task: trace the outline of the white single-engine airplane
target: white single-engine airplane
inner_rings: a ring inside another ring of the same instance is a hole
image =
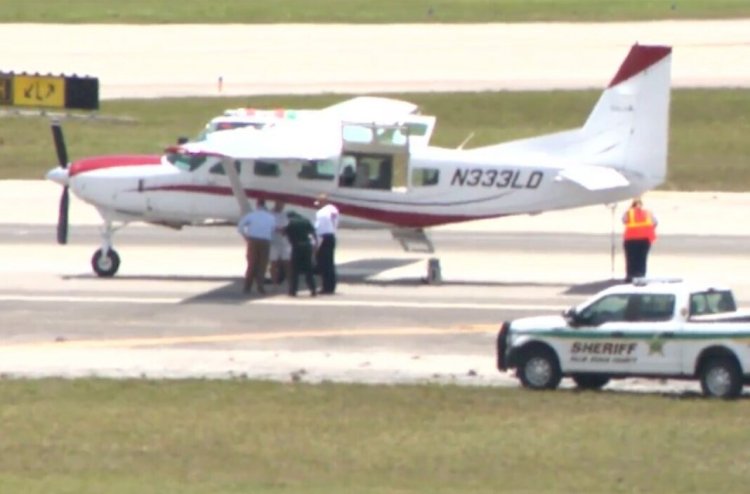
[[[390,228],[401,244],[420,239],[431,249],[423,228],[449,223],[615,202],[636,196],[663,183],[666,175],[669,115],[671,47],[634,45],[581,128],[473,149],[449,149],[412,144],[410,132],[421,116],[396,112],[369,116],[366,112],[322,115],[280,123],[262,130],[240,129],[212,133],[204,140],[176,145],[161,156],[106,156],[81,159],[69,164],[60,126],[52,124],[60,166],[50,171],[46,177],[64,186],[58,224],[58,242],[66,243],[68,226],[68,188],[86,202],[96,207],[104,220],[101,246],[92,257],[92,267],[99,276],[114,276],[121,262],[111,243],[114,230],[136,220],[174,227],[187,225],[234,224],[249,207],[249,198],[283,201],[306,214],[312,214],[315,197],[325,192],[342,213],[342,226]]]

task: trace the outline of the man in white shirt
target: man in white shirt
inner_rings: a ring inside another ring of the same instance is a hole
[[[275,229],[272,236],[270,248],[270,263],[271,279],[276,286],[280,285],[284,278],[288,279],[291,273],[291,246],[289,241],[283,230],[287,226],[289,221],[284,211],[285,203],[282,201],[275,201],[273,212],[276,222]]]
[[[316,254],[316,260],[318,269],[321,276],[322,286],[321,294],[333,294],[336,288],[337,280],[334,255],[336,246],[335,234],[338,227],[339,217],[339,211],[337,207],[330,203],[326,194],[321,194],[315,202],[315,206],[319,207],[316,216],[315,227],[317,236],[320,242]]]
[[[247,242],[247,249],[246,253],[247,265],[245,276],[244,293],[251,293],[253,282],[257,283],[259,293],[265,294],[264,283],[265,275],[268,264],[271,238],[276,227],[276,221],[273,214],[266,209],[265,200],[258,199],[256,209],[246,214],[238,224],[238,230]]]

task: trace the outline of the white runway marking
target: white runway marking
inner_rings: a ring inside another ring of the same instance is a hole
[[[135,304],[176,304],[182,302],[184,299],[171,297],[170,298],[162,297],[148,298],[144,297],[88,296],[83,295],[79,296],[71,295],[9,295],[0,295],[0,302],[50,302],[73,303],[112,303]]]

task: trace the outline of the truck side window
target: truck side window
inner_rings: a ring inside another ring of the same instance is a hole
[[[607,296],[593,303],[581,312],[579,320],[583,324],[596,326],[609,322],[627,321],[632,322],[649,322],[668,321],[673,318],[675,305],[675,296],[671,294],[617,294]]]
[[[582,310],[578,318],[580,324],[596,326],[609,322],[625,320],[625,313],[629,303],[630,296],[627,294],[616,294],[603,297]]]
[[[639,308],[638,313],[634,321],[652,322],[663,321],[668,321],[673,318],[675,305],[675,296],[671,294],[643,294],[638,296],[639,300]]]
[[[697,316],[701,315],[731,312],[736,311],[736,304],[733,296],[730,291],[722,290],[709,290],[711,291],[692,293],[690,297],[690,316]]]

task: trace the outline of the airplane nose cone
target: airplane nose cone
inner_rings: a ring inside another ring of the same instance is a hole
[[[66,186],[68,185],[69,179],[68,170],[61,167],[57,167],[47,172],[46,177],[47,179],[59,184],[59,185]]]

